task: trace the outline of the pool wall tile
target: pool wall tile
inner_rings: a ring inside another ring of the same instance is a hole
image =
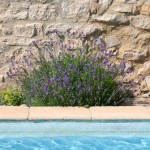
[[[89,109],[82,107],[30,107],[29,116],[29,120],[61,120],[59,119],[66,120],[91,120],[91,114]]]
[[[29,111],[29,107],[23,106],[0,106],[0,120],[27,120],[28,118]]]

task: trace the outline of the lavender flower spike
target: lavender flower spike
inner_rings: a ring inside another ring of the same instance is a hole
[[[69,77],[67,76],[65,76],[64,81],[67,83],[69,83]]]
[[[123,69],[127,68],[126,67],[126,63],[124,58],[123,58],[120,65],[122,68]]]
[[[38,48],[38,46],[36,42],[37,41],[34,41],[32,42],[35,47]]]

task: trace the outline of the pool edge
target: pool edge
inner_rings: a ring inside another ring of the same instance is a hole
[[[27,120],[31,121],[38,120],[83,120],[87,121],[102,120],[139,120],[150,120],[150,107],[144,106],[119,106],[113,107],[115,106],[95,107],[86,108],[84,107],[37,107],[17,106],[0,106],[0,121],[5,120],[22,120]]]

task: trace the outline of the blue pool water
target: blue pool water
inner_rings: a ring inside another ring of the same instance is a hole
[[[3,150],[150,150],[150,138],[130,137],[126,138],[118,137],[88,137],[82,136],[76,137],[70,137],[67,136],[63,137],[44,137],[30,138],[32,137],[26,138],[1,138],[0,141],[0,149]]]
[[[87,137],[83,136],[75,137],[70,137],[67,136],[63,137],[48,137],[30,138],[32,137],[26,138],[1,138],[0,141],[0,149],[3,150],[150,150],[150,138],[130,137],[126,138],[118,137]]]
[[[120,121],[88,122],[61,122],[59,121],[53,122],[0,122],[0,150],[150,150],[150,121]]]

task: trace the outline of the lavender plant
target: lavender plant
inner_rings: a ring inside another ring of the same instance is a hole
[[[110,59],[113,57],[113,53],[108,51],[105,42],[101,38],[94,41],[92,47],[89,46],[88,52],[84,47],[80,47],[74,51],[74,44],[69,43],[68,45],[63,42],[60,38],[58,42],[51,40],[48,42],[44,43],[44,47],[40,48],[36,42],[33,43],[38,50],[38,58],[35,57],[31,50],[28,50],[28,56],[23,56],[23,65],[19,66],[18,62],[12,62],[13,69],[8,72],[8,76],[16,80],[23,92],[26,97],[25,103],[29,105],[59,106],[82,106],[87,105],[91,106],[112,105],[119,105],[127,100],[127,98],[134,96],[131,89],[136,83],[134,81],[130,81],[130,83],[123,83],[116,78],[119,76],[124,76],[132,70],[132,67],[125,71],[126,65],[125,60],[125,56],[122,60],[120,64],[116,64]],[[56,29],[54,32],[57,36],[61,37]],[[50,57],[46,58],[43,52],[46,52],[46,56]],[[60,51],[56,55],[56,49]],[[33,59],[28,59],[29,57],[33,56]],[[79,53],[75,53],[78,49]],[[27,70],[25,66],[27,66]]]

